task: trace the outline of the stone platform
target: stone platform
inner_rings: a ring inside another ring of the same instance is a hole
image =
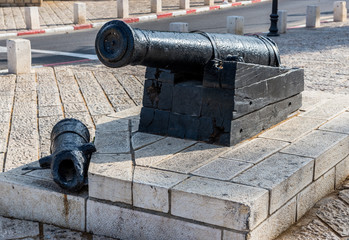
[[[273,239],[299,219],[320,199],[335,189],[349,174],[349,124],[348,97],[342,96],[327,100],[321,95],[313,96],[307,92],[303,98],[303,106],[300,112],[282,123],[264,132],[258,136],[233,147],[222,147],[199,142],[137,132],[140,107],[134,108],[101,118],[97,124],[95,142],[98,152],[93,155],[89,171],[89,189],[77,194],[72,194],[62,191],[53,183],[48,170],[24,170],[20,168],[9,171],[0,175],[0,191],[4,193],[0,197],[0,215],[49,223],[60,226],[121,239],[226,239]]]

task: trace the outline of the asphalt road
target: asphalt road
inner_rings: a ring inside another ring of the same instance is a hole
[[[271,2],[264,2],[248,6],[231,8],[197,14],[188,15],[139,23],[131,24],[134,27],[143,29],[162,30],[168,30],[169,22],[189,22],[189,31],[197,30],[222,33],[226,31],[226,17],[234,15],[244,17],[245,26],[244,24],[245,33],[258,33],[267,32],[270,25],[269,17],[271,10]],[[49,34],[31,36],[25,38],[30,40],[33,51],[32,56],[32,61],[33,65],[52,65],[61,64],[69,62],[84,61],[88,59],[95,59],[94,42],[98,29],[86,30],[75,31],[70,33],[49,35]],[[279,0],[279,9],[288,10],[288,27],[293,26],[297,26],[305,23],[306,5],[319,5],[321,10],[321,17],[331,17],[333,13],[333,0]],[[0,69],[7,69],[6,41],[2,40],[0,43]]]

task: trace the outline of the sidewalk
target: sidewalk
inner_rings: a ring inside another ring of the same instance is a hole
[[[50,32],[60,32],[77,30],[95,27],[99,27],[106,22],[117,18],[117,5],[116,1],[86,1],[86,13],[87,21],[84,25],[73,25],[73,6],[75,1],[44,1],[39,10],[41,29],[33,31],[27,31],[24,18],[24,7],[6,7],[0,8],[0,38],[15,36],[19,33],[19,35],[39,33]],[[245,0],[234,3],[224,4],[222,0],[215,1],[216,6],[204,6],[204,0],[191,1],[191,8],[188,10],[179,10],[179,0],[162,0],[163,12],[157,14],[151,13],[150,4],[150,0],[130,0],[129,5],[130,17],[124,20],[127,22],[133,22],[146,21],[152,19],[162,18],[190,14],[204,11],[217,10],[221,8],[245,5],[261,2],[262,0],[247,1]]]
[[[93,136],[96,120],[108,114],[120,111],[142,103],[144,72],[145,68],[140,66],[117,69],[109,69],[97,62],[92,62],[88,64],[39,68],[34,73],[25,75],[0,75],[0,142],[0,165],[6,171],[35,161],[42,156],[48,155],[49,149],[49,135],[53,125],[61,118],[72,117],[82,120],[89,128]],[[305,69],[306,96],[304,104],[323,106],[323,111],[335,114],[336,108],[334,104],[339,97],[345,100],[341,104],[349,108],[349,44],[348,33],[349,23],[338,23],[331,22],[322,24],[322,28],[314,29],[293,29],[275,40],[280,48],[282,64],[288,67],[300,67]],[[340,200],[337,193],[329,199],[333,202],[340,204],[340,212],[334,209],[329,201],[320,201],[321,207],[317,206],[306,216],[310,221],[301,221],[280,239],[347,239],[345,230],[349,229],[349,205],[346,192],[342,193]],[[66,230],[44,224],[10,219],[0,217],[0,239],[107,239],[87,234]],[[318,226],[326,230],[327,235],[317,233]],[[334,218],[327,218],[323,213],[330,211]],[[316,216],[312,213],[319,208],[321,212]],[[341,233],[335,229],[344,229]],[[316,98],[320,96],[321,102]]]

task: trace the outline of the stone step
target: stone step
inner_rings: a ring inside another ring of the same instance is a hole
[[[52,182],[49,170],[25,170],[17,168],[0,175],[0,191],[7,193],[0,196],[0,215],[43,222],[120,239],[249,239],[268,240],[276,237],[304,215],[317,201],[335,189],[349,174],[349,120],[348,115],[349,97],[344,96],[331,99],[287,120],[257,136],[233,147],[224,147],[198,142],[137,132],[141,107],[131,109],[99,118],[96,125],[96,136],[95,143],[98,151],[92,156],[89,172],[89,189],[76,194],[64,192]],[[321,106],[326,106],[332,109],[319,117],[315,117],[313,112],[321,113]],[[308,101],[314,102],[314,98],[306,94]],[[341,109],[337,102],[341,100]],[[33,162],[30,166],[37,166]]]

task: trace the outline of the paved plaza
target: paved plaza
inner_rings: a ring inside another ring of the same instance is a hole
[[[4,166],[2,171],[8,171],[34,161],[41,157],[49,154],[49,135],[53,125],[60,119],[73,117],[82,120],[88,127],[93,137],[97,121],[104,116],[143,104],[142,100],[145,68],[140,66],[117,69],[109,69],[97,62],[92,61],[85,64],[37,68],[31,74],[15,75],[1,74],[0,79],[0,166]],[[304,101],[308,104],[322,104],[324,112],[331,111],[336,108],[336,98],[349,99],[349,23],[325,22],[319,29],[307,29],[303,28],[293,29],[275,39],[280,49],[282,64],[288,67],[299,67],[305,69],[305,90],[315,95],[322,96],[323,102]],[[348,239],[349,233],[349,185],[348,181],[341,189],[330,196],[322,200],[304,217],[284,234],[277,240],[306,239]],[[74,231],[40,223],[0,217],[0,239],[107,239],[107,238]],[[45,2],[40,10],[41,22],[50,27],[73,23],[71,18],[73,2],[58,2]],[[5,31],[17,31],[25,28],[22,8],[0,8],[0,30]],[[87,3],[87,9],[94,9],[93,13],[88,11],[89,22],[104,21],[115,18],[115,13],[110,6],[106,11],[102,6],[116,2],[92,1]],[[136,8],[132,9],[132,14],[138,14],[150,12],[150,8],[145,1],[138,1],[134,0]],[[164,0],[164,9],[177,8],[177,1]],[[196,1],[196,5],[203,5],[203,1]],[[349,101],[342,103],[348,109]]]

